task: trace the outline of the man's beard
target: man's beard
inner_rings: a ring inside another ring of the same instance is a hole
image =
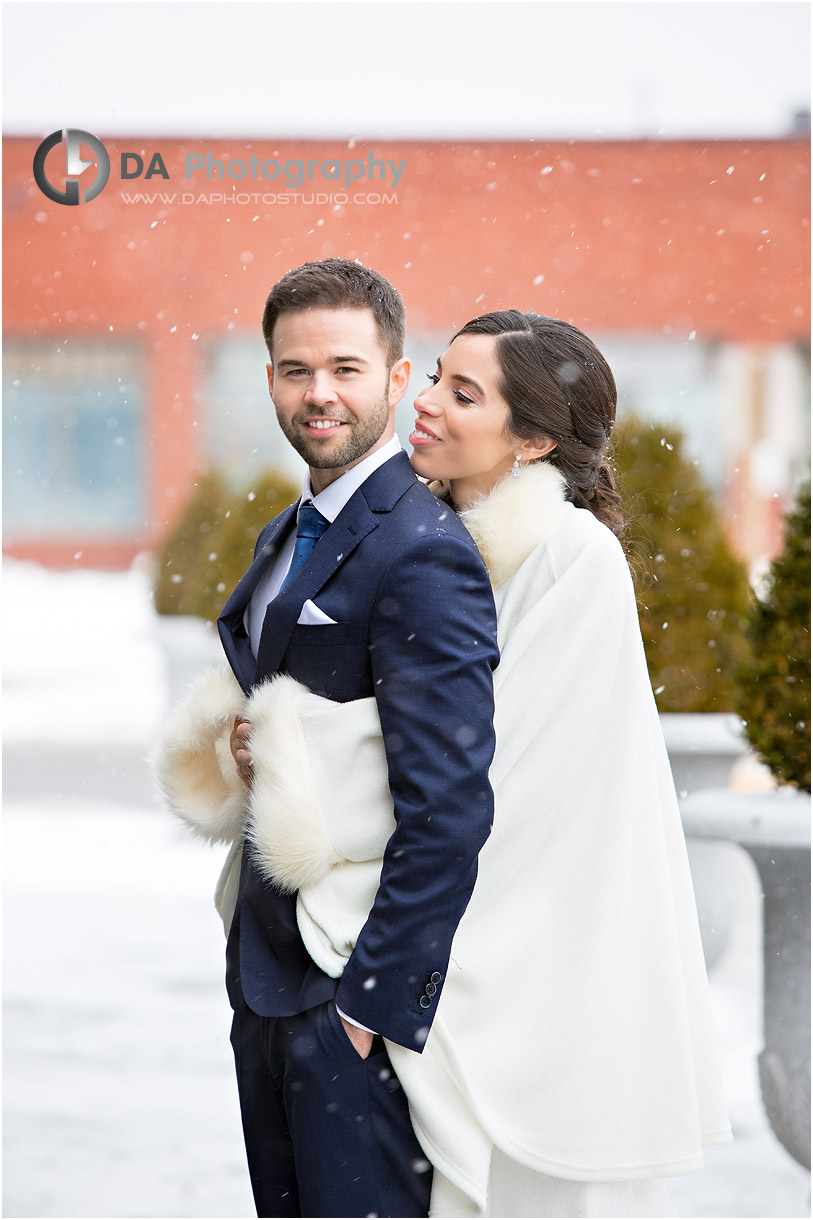
[[[351,465],[363,458],[380,438],[389,422],[390,416],[389,401],[385,398],[369,410],[362,420],[356,419],[345,420],[343,416],[316,412],[312,410],[300,413],[301,418],[342,419],[348,431],[341,443],[332,447],[328,453],[319,441],[314,441],[302,431],[297,416],[290,423],[277,415],[280,426],[287,440],[308,465],[315,469],[337,469]]]

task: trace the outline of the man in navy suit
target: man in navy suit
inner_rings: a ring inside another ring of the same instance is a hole
[[[478,853],[489,833],[494,809],[488,771],[494,749],[492,671],[498,660],[494,603],[484,564],[454,512],[417,480],[395,435],[394,410],[407,388],[410,364],[403,358],[404,308],[398,293],[383,277],[355,262],[329,258],[291,271],[273,287],[264,309],[263,330],[269,353],[268,384],[281,429],[309,467],[301,500],[262,529],[251,566],[225,605],[218,625],[228,660],[246,693],[265,678],[283,672],[338,703],[376,696],[397,826],[387,847],[376,899],[340,980],[328,977],[308,956],[297,928],[295,897],[264,882],[247,849],[244,853],[238,900],[227,946],[227,986],[234,1014],[232,1037],[251,1180],[259,1216],[427,1216],[432,1173],[411,1127],[406,1100],[387,1058],[384,1037],[420,1054],[428,1034],[449,964],[451,942],[476,880]],[[231,746],[244,780],[250,777],[249,724],[236,724]]]

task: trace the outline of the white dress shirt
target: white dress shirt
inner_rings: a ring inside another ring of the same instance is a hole
[[[326,520],[332,523],[352,496],[373,472],[401,451],[402,447],[397,437],[393,437],[380,448],[369,454],[317,495],[313,496],[309,470],[306,474],[300,504],[312,503]],[[249,638],[252,653],[256,660],[265,614],[269,603],[277,596],[290,567],[296,542],[296,532],[294,528],[283,544],[274,561],[260,579],[246,608],[244,622]]]

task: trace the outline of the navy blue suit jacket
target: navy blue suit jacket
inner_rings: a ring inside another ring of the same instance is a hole
[[[295,898],[263,882],[247,851],[244,855],[238,904],[229,939],[227,979],[233,1005],[244,1001],[261,1016],[291,1015],[335,995],[338,1006],[368,1027],[411,1049],[422,1050],[449,965],[451,941],[475,884],[478,853],[490,832],[494,802],[487,774],[494,750],[492,670],[498,662],[494,601],[485,568],[475,545],[453,511],[417,480],[404,453],[379,467],[353,495],[289,585],[268,605],[256,665],[243,624],[243,612],[259,579],[294,526],[297,504],[266,525],[258,538],[254,561],[225,606],[217,623],[229,662],[245,691],[275,673],[286,672],[318,694],[343,702],[375,695],[382,728],[397,827],[386,850],[377,898],[337,988],[309,959],[296,927]],[[297,625],[304,600],[313,598],[336,625]]]

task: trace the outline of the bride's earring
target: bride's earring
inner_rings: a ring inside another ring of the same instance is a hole
[[[512,477],[516,478],[520,477],[521,469],[520,465],[521,455],[517,454],[515,458],[511,472]]]

